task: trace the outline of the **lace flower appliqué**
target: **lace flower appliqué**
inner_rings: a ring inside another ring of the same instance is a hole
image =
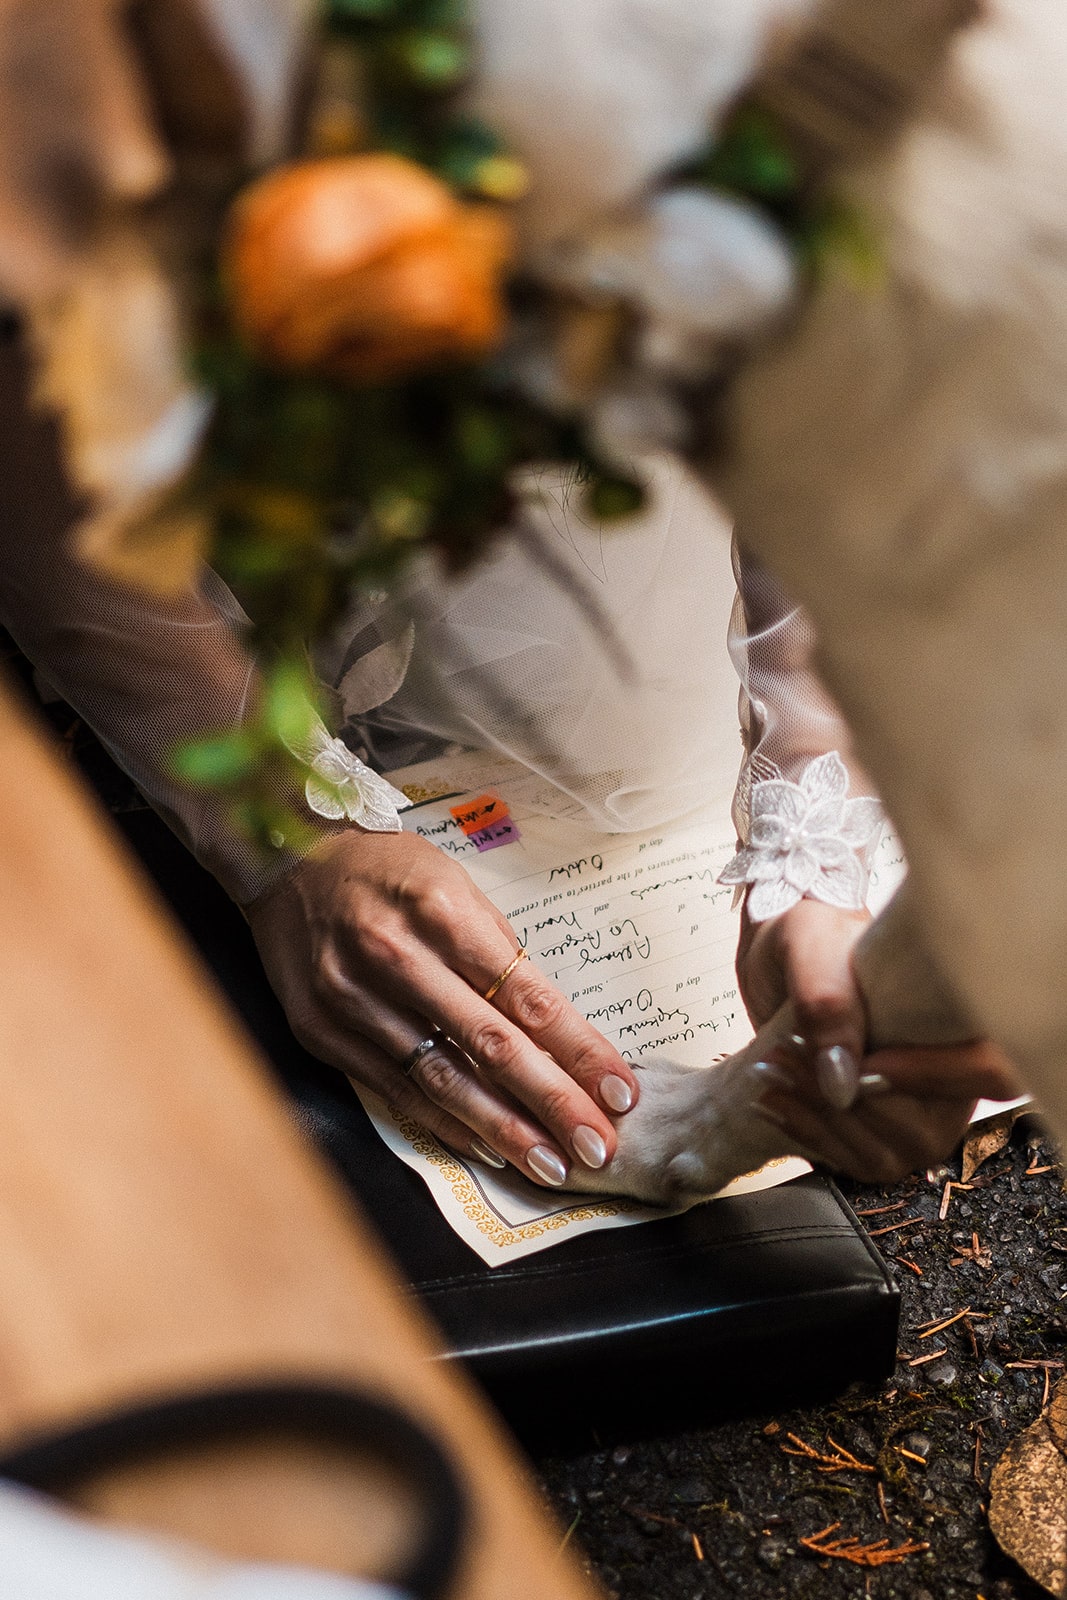
[[[717,881],[726,885],[752,884],[747,909],[753,921],[762,921],[784,912],[807,896],[844,909],[861,909],[865,902],[868,871],[859,853],[874,845],[884,817],[879,802],[871,797],[847,799],[848,773],[836,751],[809,762],[797,784],[778,777],[754,783],[751,792],[751,828],[749,841],[728,864]]]
[[[412,804],[407,798],[353,754],[340,739],[332,738],[323,727],[310,749],[302,753],[311,768],[304,788],[308,807],[318,815],[334,821],[348,820],[370,831],[395,832],[402,831],[398,812]]]

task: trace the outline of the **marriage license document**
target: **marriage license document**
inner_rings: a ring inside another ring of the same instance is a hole
[[[560,790],[516,762],[480,753],[464,753],[389,774],[414,804],[403,816],[405,827],[458,859],[510,923],[530,957],[637,1069],[657,1053],[704,1070],[746,1044],[753,1033],[738,992],[734,968],[739,923],[732,889],[717,884],[718,875],[737,847],[730,815],[731,783],[691,817],[645,833],[596,832]],[[364,1106],[388,1146],[421,1175],[450,1225],[489,1265],[501,1264],[591,1229],[637,1224],[666,1213],[628,1200],[579,1196],[540,1188],[510,1168],[502,1174],[445,1150],[421,1127],[388,1108],[379,1098],[359,1088]],[[735,1180],[723,1193],[736,1194],[777,1184],[811,1169],[796,1157]],[[872,886],[874,904],[883,902],[903,874],[899,849],[890,837],[879,850]]]

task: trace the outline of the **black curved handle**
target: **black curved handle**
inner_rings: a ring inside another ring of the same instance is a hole
[[[453,1583],[466,1538],[469,1507],[454,1466],[439,1444],[406,1413],[379,1399],[345,1387],[328,1384],[282,1382],[227,1386],[155,1400],[110,1413],[63,1431],[41,1435],[0,1456],[0,1476],[44,1492],[59,1493],[93,1473],[159,1455],[174,1448],[278,1430],[370,1453],[396,1470],[419,1496],[422,1514],[414,1550],[398,1571],[380,1580],[409,1593],[416,1600],[443,1600]]]

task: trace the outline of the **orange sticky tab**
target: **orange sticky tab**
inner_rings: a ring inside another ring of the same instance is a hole
[[[507,804],[497,796],[490,794],[485,794],[450,808],[451,814],[465,834],[470,835],[481,831],[507,818],[509,813]]]

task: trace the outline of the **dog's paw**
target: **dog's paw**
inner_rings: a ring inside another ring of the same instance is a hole
[[[640,1092],[636,1106],[617,1121],[618,1149],[608,1166],[596,1171],[573,1168],[568,1186],[586,1192],[620,1194],[663,1206],[691,1203],[718,1193],[726,1184],[777,1157],[791,1153],[786,1136],[758,1115],[755,1102],[763,1086],[753,1068],[760,1054],[754,1045],[707,1070],[685,1067],[660,1056],[637,1068]]]

